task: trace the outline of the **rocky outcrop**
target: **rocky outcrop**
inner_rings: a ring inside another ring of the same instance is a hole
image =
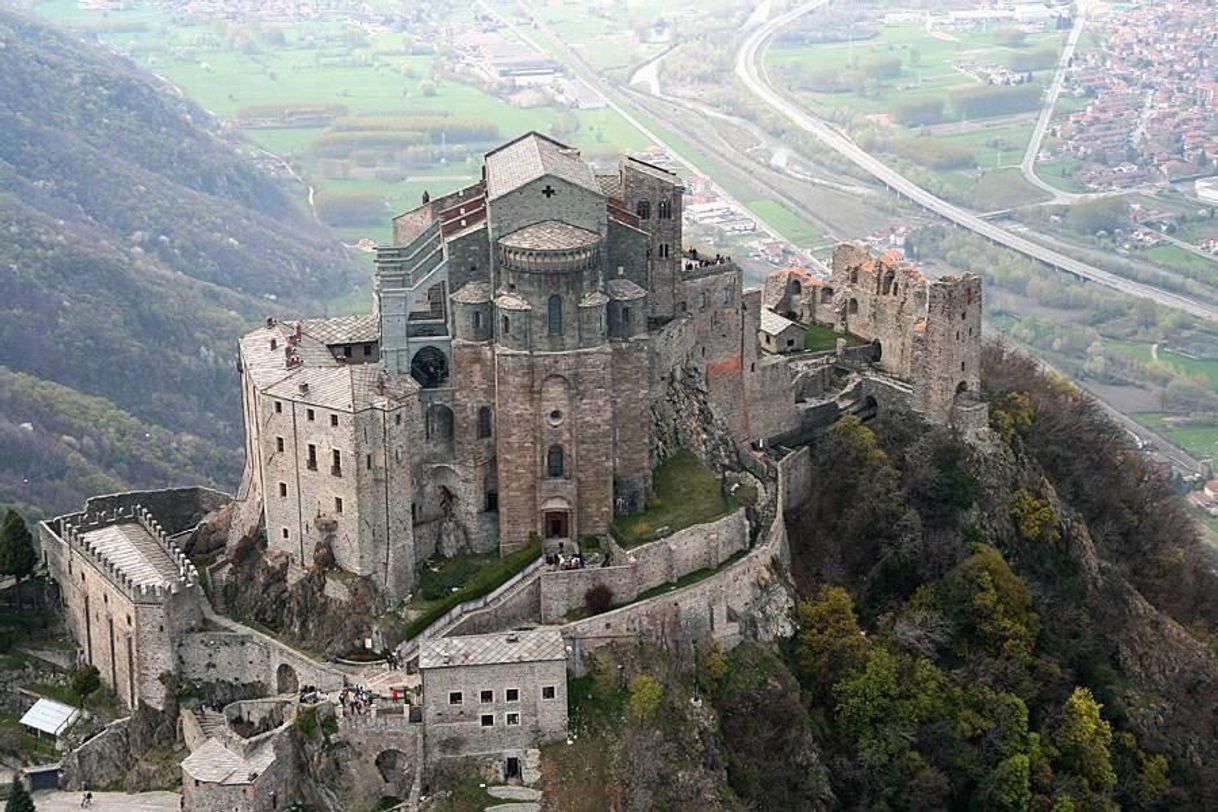
[[[651,455],[653,466],[682,449],[690,450],[717,473],[738,468],[736,447],[731,439],[731,432],[724,420],[716,413],[701,373],[691,364],[673,370],[668,377],[662,398],[653,400],[651,411]]]
[[[244,539],[234,553],[224,587],[225,606],[235,619],[254,622],[272,629],[287,642],[331,656],[346,654],[353,640],[364,638],[374,631],[390,646],[396,644],[400,633],[394,624],[379,625],[377,620],[387,609],[384,598],[368,580],[352,576],[344,580],[344,599],[337,598],[335,589],[327,590],[327,561],[333,562],[322,550],[309,571],[295,582],[289,583],[287,559],[265,555],[265,542],[261,535]]]

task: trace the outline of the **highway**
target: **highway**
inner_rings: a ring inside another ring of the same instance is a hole
[[[831,0],[812,0],[761,25],[746,36],[737,53],[735,73],[747,89],[761,101],[884,184],[890,189],[938,215],[993,242],[1082,279],[1094,282],[1131,296],[1148,299],[1204,320],[1218,322],[1218,308],[1184,296],[1133,281],[1044,247],[985,220],[934,195],[872,156],[836,129],[812,117],[774,90],[760,63],[766,45],[778,30],[802,16],[827,4]]]

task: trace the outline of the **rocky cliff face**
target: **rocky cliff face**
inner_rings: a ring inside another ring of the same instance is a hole
[[[716,412],[700,372],[691,364],[672,370],[668,378],[663,396],[652,404],[651,454],[653,466],[666,459],[680,449],[690,450],[718,473],[738,467],[736,451],[728,426]]]
[[[387,608],[383,597],[369,581],[354,576],[344,579],[344,599],[333,597],[334,590],[327,591],[327,568],[333,563],[321,549],[313,565],[303,578],[289,584],[287,561],[270,559],[265,553],[265,539],[259,535],[248,537],[238,544],[224,587],[225,604],[232,617],[266,626],[293,643],[309,650],[319,651],[328,656],[340,656],[348,652],[354,641],[367,637],[378,625],[376,620]],[[398,632],[391,625],[381,629],[387,646],[396,644]]]

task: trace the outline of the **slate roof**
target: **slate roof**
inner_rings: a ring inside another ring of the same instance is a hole
[[[607,197],[621,199],[623,190],[620,175],[616,173],[611,174],[597,174],[595,177],[603,192]]]
[[[417,391],[418,386],[409,376],[386,374],[380,364],[347,364],[336,359],[323,341],[306,331],[302,322],[302,336],[294,348],[302,363],[291,367],[287,366],[285,350],[294,332],[294,325],[278,322],[268,328],[261,328],[243,336],[240,342],[242,362],[258,390],[268,395],[337,411],[359,411],[383,399],[403,399]],[[366,325],[354,322],[314,327],[332,335],[357,335]],[[337,319],[317,319],[313,323],[337,322]],[[308,385],[308,392],[301,392],[301,383]],[[276,341],[276,349],[271,349],[271,340]]]
[[[256,776],[264,773],[276,759],[272,742],[264,742],[246,756],[228,748],[216,738],[211,738],[182,761],[181,767],[185,773],[193,779],[202,782],[232,785],[251,784]]]
[[[787,329],[793,327],[801,327],[798,323],[786,318],[767,308],[761,308],[760,328],[762,332],[775,336]]]
[[[600,237],[597,233],[557,220],[547,220],[524,227],[500,238],[499,243],[505,247],[529,250],[568,250],[591,247],[599,243]]]
[[[506,292],[502,292],[494,300],[496,306],[502,310],[523,311],[527,311],[532,309],[530,304],[524,299],[514,293]]]
[[[556,629],[537,629],[537,630],[442,638],[424,641],[420,649],[419,662],[420,669],[530,662],[556,660],[565,660],[566,654],[561,633]]]
[[[599,194],[604,194],[590,168],[576,150],[535,132],[530,132],[486,154],[485,161],[487,200],[490,201],[509,193],[530,182],[546,175],[551,175]]]
[[[167,588],[177,582],[180,574],[178,565],[165,548],[139,523],[133,521],[90,529],[81,533],[82,541],[93,548],[99,556],[113,563],[117,569],[125,574],[137,585]]]
[[[379,323],[377,317],[371,314],[314,319],[307,319],[300,322],[303,333],[327,345],[365,343],[377,341],[379,337]]]
[[[588,307],[603,306],[609,302],[609,298],[603,291],[591,291],[583,296],[579,304],[580,307]]]
[[[468,282],[455,292],[452,296],[452,300],[457,303],[468,304],[475,304],[488,302],[492,301],[490,283],[482,282]]]
[[[610,298],[616,300],[632,300],[643,298],[647,292],[631,280],[624,278],[610,279],[606,284],[606,288]]]

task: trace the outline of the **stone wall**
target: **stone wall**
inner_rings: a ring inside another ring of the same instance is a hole
[[[788,512],[802,505],[810,496],[812,484],[811,447],[804,446],[785,455],[778,463],[779,469],[784,482],[782,512]]]
[[[614,604],[624,604],[636,600],[638,595],[654,587],[673,582],[690,573],[703,569],[713,569],[748,546],[749,530],[744,508],[716,521],[684,529],[670,536],[630,550],[626,553],[627,564],[580,570],[557,570],[542,573],[540,591],[541,619],[543,623],[561,623],[571,611],[585,606],[585,595],[593,586],[604,585],[612,591]]]
[[[567,735],[566,663],[561,660],[430,668],[423,671],[423,715],[426,728],[428,760],[483,754],[498,754],[510,750],[531,748]],[[481,702],[482,691],[493,691],[492,702]],[[461,702],[455,705],[450,699],[451,692],[461,692]],[[508,713],[518,714],[518,724],[507,725]],[[506,692],[510,689],[518,692],[517,700],[508,702]],[[486,714],[493,718],[492,726],[482,726],[481,719]],[[553,698],[543,698],[543,689],[553,689]]]
[[[130,718],[123,718],[111,723],[102,731],[67,754],[63,759],[61,785],[65,790],[76,791],[86,786],[96,789],[119,786],[136,761],[131,753],[129,732]]]
[[[343,685],[342,673],[310,659],[301,653],[281,643],[251,630],[247,633],[235,632],[205,631],[182,635],[176,650],[178,673],[181,679],[205,684],[219,682],[262,683],[270,693],[294,692],[299,686],[311,684],[324,691],[336,690]]]
[[[562,632],[571,649],[570,664],[573,674],[583,674],[584,656],[605,645],[642,639],[656,641],[715,639],[728,648],[745,639],[771,640],[793,633],[791,614],[793,602],[782,580],[783,563],[789,556],[785,523],[780,510],[775,515],[755,547],[739,561],[703,580],[647,601],[636,603],[563,626]],[[778,506],[785,503],[783,480],[778,477],[775,492],[767,496]],[[773,465],[769,465],[771,476],[778,474]]]
[[[529,583],[518,589],[505,591],[503,599],[487,607],[469,612],[447,632],[448,636],[482,634],[505,629],[511,629],[539,622],[541,614],[540,604],[541,592],[540,577],[532,578]]]

